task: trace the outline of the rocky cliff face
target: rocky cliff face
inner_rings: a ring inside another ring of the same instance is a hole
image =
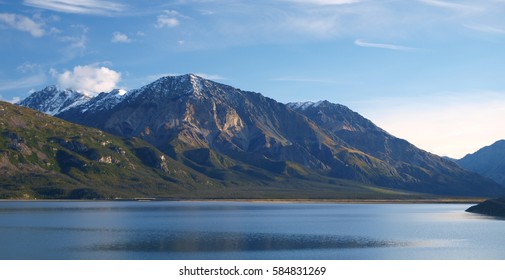
[[[465,171],[453,163],[418,149],[406,141],[396,138],[345,106],[325,102],[297,104],[281,104],[258,93],[244,91],[189,74],[175,77],[164,77],[139,89],[130,91],[112,104],[108,102],[96,102],[96,97],[90,101],[61,112],[58,117],[74,122],[98,128],[122,137],[139,137],[155,146],[168,155],[194,169],[221,180],[240,165],[275,173],[279,176],[312,179],[316,176],[324,176],[378,186],[431,194],[472,196],[489,195],[504,192],[502,187],[473,173]]]
[[[57,116],[68,120],[94,126],[109,132],[125,137],[138,136],[172,155],[179,149],[187,150],[205,148],[252,163],[265,161],[293,161],[311,168],[329,169],[329,165],[316,157],[320,154],[332,150],[337,144],[316,126],[301,115],[288,109],[285,105],[256,93],[244,91],[203,79],[194,75],[186,75],[178,77],[165,77],[138,90],[132,91],[116,106],[111,110],[107,109],[89,113],[84,111],[78,106]]]

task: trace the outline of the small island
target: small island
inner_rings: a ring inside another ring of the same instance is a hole
[[[466,212],[476,213],[486,215],[500,217],[505,217],[505,196],[500,198],[487,200],[481,203],[471,207],[466,210]]]

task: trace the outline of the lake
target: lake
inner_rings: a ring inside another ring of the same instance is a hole
[[[264,203],[242,202],[183,202],[173,201],[151,202],[124,201],[120,202],[37,202],[5,201],[0,203],[0,259],[157,259],[393,259],[505,259],[505,221],[464,212],[470,205],[466,204],[343,204],[321,203]]]

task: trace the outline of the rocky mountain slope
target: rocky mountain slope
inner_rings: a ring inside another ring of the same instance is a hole
[[[33,110],[0,101],[0,199],[42,199],[46,198],[85,199],[103,199],[144,197],[186,198],[318,198],[368,199],[373,198],[388,199],[417,198],[418,194],[396,191],[343,180],[334,179],[309,173],[304,173],[304,178],[292,177],[241,163],[206,149],[189,150],[177,161],[149,144],[137,138],[119,138],[99,130],[67,122]]]
[[[491,145],[482,148],[473,154],[469,154],[462,158],[456,161],[460,166],[466,169],[480,174],[495,181],[500,184],[505,186],[505,140],[499,140]]]
[[[30,109],[0,101],[0,198],[105,198],[159,195],[174,195],[185,192],[190,188],[201,185],[207,178],[199,175],[168,157],[147,143],[135,138],[124,140],[93,128],[89,128],[67,122]]]
[[[491,196],[504,193],[504,188],[476,174],[463,170],[455,164],[437,156],[418,149],[406,141],[394,137],[376,126],[372,122],[343,106],[326,102],[295,104],[281,104],[258,93],[244,91],[190,74],[176,77],[164,77],[139,89],[130,91],[119,99],[109,94],[102,94],[85,103],[74,106],[56,115],[72,122],[94,127],[122,137],[138,137],[153,145],[176,161],[221,183],[229,182],[231,174],[243,169],[255,170],[259,179],[266,172],[279,178],[311,181],[320,177],[342,180],[392,189],[430,194],[461,196]],[[104,100],[114,100],[98,102],[100,96]]]
[[[371,182],[380,185],[397,186],[407,185],[419,192],[431,192],[443,184],[446,192],[472,192],[472,188],[480,184],[483,179],[463,170],[451,161],[419,149],[413,145],[388,133],[357,113],[342,105],[330,103],[326,101],[315,103],[306,103],[302,105],[293,103],[287,104],[290,108],[306,116],[334,139],[338,139],[350,145],[356,150],[361,151],[375,161],[362,163],[358,160],[358,164],[369,166],[374,164],[381,164],[383,171],[391,176],[382,176]],[[374,178],[372,174],[377,170],[362,168],[364,178]],[[492,185],[488,182],[483,184]]]

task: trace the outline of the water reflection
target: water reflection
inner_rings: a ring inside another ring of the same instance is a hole
[[[265,251],[288,250],[331,249],[337,249],[395,247],[411,246],[411,242],[404,242],[385,240],[378,240],[364,237],[354,236],[312,235],[288,234],[260,233],[241,233],[219,232],[177,232],[179,233],[158,234],[154,234],[147,238],[141,238],[137,236],[125,242],[121,242],[91,246],[88,250],[113,251],[176,252],[218,252],[241,251]]]
[[[470,205],[420,205],[315,204],[295,203],[291,204],[228,202],[4,202],[0,204],[0,259],[466,259],[504,259],[505,240],[502,222],[463,211]]]

